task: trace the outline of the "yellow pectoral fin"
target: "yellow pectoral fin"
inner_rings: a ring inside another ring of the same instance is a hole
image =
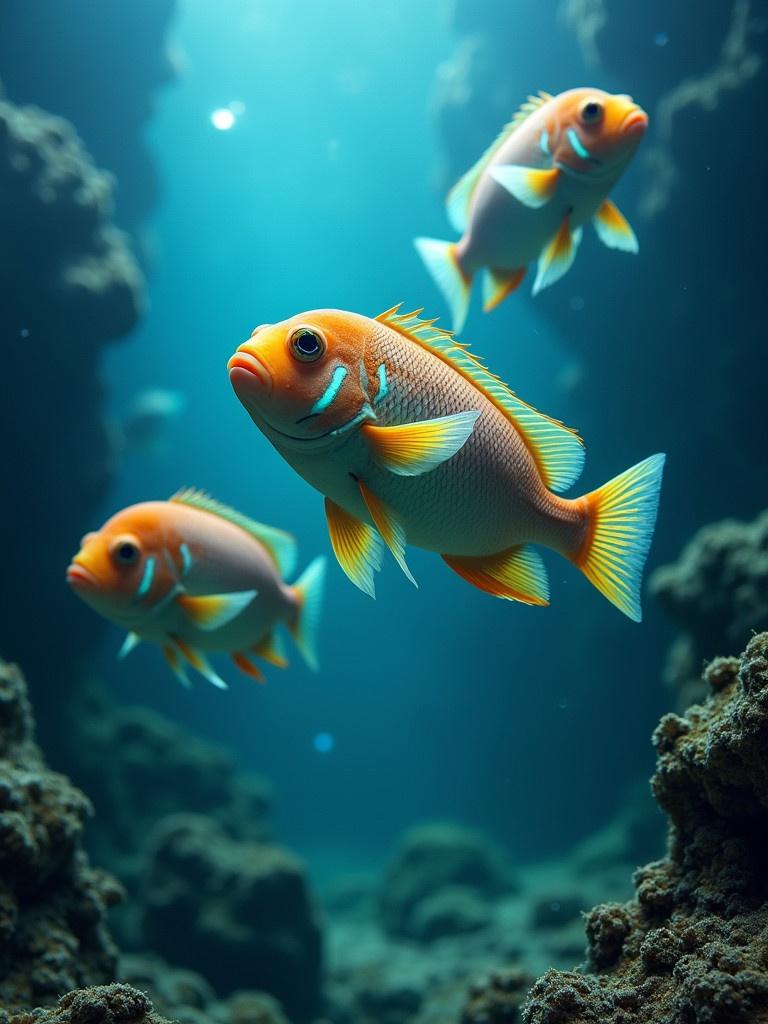
[[[429,420],[395,426],[383,427],[367,424],[360,429],[369,445],[374,459],[382,467],[398,475],[407,476],[416,476],[434,469],[457,453],[467,441],[479,416],[479,411],[474,410]]]
[[[518,288],[524,277],[526,270],[524,266],[511,271],[489,268],[484,275],[483,286],[484,312],[490,312],[503,302],[507,297]]]
[[[375,597],[373,574],[380,569],[382,549],[380,539],[373,528],[347,512],[326,496],[325,506],[331,544],[340,566],[351,581],[360,589],[371,597]]]
[[[594,216],[593,221],[596,232],[599,238],[607,247],[631,253],[636,253],[640,250],[637,239],[629,223],[613,202],[607,198]]]
[[[549,604],[549,589],[546,571],[538,553],[528,546],[519,545],[491,555],[483,556],[466,556],[442,555],[443,559],[457,574],[477,588],[498,597],[532,605],[545,606]]]
[[[179,605],[191,621],[202,630],[212,631],[225,625],[238,616],[257,595],[257,590],[250,590],[236,593],[200,596],[181,595],[176,599]]]
[[[557,168],[539,169],[513,165],[497,165],[489,170],[490,176],[516,199],[525,206],[533,209],[543,207],[554,195],[562,172]]]
[[[362,481],[358,481],[359,488],[368,510],[382,538],[393,555],[406,577],[418,588],[418,584],[409,569],[405,559],[405,533],[403,527],[392,512]]]

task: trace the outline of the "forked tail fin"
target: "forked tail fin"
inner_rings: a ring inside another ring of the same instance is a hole
[[[446,241],[428,238],[417,238],[413,243],[448,304],[452,318],[452,330],[456,333],[460,332],[465,323],[469,305],[471,277],[466,276],[457,258],[456,244]]]
[[[665,459],[664,454],[657,454],[644,460],[589,494],[583,500],[588,503],[588,531],[580,550],[570,558],[606,598],[630,618],[638,622],[642,619],[640,595],[643,570],[655,527],[662,473]]]
[[[326,561],[322,555],[312,561],[294,585],[293,590],[297,597],[298,609],[294,620],[289,627],[291,634],[307,664],[313,671],[317,671],[318,667],[316,644],[322,605]]]

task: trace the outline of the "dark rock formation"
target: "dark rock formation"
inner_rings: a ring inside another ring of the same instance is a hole
[[[415,828],[405,836],[383,882],[380,898],[380,913],[383,926],[389,934],[424,941],[450,934],[474,931],[488,923],[489,913],[484,902],[513,889],[512,876],[503,856],[489,839],[476,831],[451,824],[432,824]]]
[[[67,989],[109,981],[115,977],[116,952],[105,923],[107,908],[122,898],[119,885],[104,873],[91,867],[82,849],[83,828],[91,809],[87,798],[64,777],[48,769],[33,738],[33,722],[23,677],[16,667],[0,662],[0,1007],[10,1010],[49,1003]]]
[[[145,994],[124,984],[115,983],[108,985],[90,987],[70,992],[60,998],[56,1006],[47,1010],[38,1009],[9,1016],[0,1008],[0,1024],[170,1024],[165,1019],[154,1013],[152,1004]]]
[[[511,968],[493,973],[490,978],[477,983],[471,987],[469,998],[461,1013],[460,1024],[516,1024],[519,1020],[519,1012],[532,978],[518,968]]]
[[[521,1017],[526,1024],[757,1024],[768,1019],[768,855],[765,838],[768,833],[768,634],[762,633],[750,642],[741,660],[718,658],[709,665],[704,675],[712,693],[702,705],[694,705],[685,716],[665,715],[653,736],[659,758],[652,788],[670,823],[669,856],[639,870],[635,876],[636,897],[631,903],[597,905],[586,918],[589,973],[548,971],[534,986]]]
[[[181,814],[162,819],[149,841],[149,865],[144,885],[144,937],[148,945],[169,960],[202,972],[222,996],[247,985],[275,995],[293,1021],[307,1021],[318,1009],[320,997],[321,934],[301,863],[292,855],[274,844],[234,842],[215,821],[199,815]]]
[[[677,690],[681,708],[705,694],[700,674],[702,664],[720,651],[740,649],[753,632],[768,629],[768,511],[749,524],[727,520],[704,527],[690,541],[676,563],[658,569],[650,579],[650,591],[681,631],[668,656],[665,674],[667,682]]]
[[[126,333],[135,324],[141,305],[142,279],[123,236],[111,226],[111,179],[94,168],[69,124],[41,111],[0,102],[0,295],[0,347],[5,385],[0,410],[0,460],[6,480],[13,481],[13,499],[3,505],[4,569],[0,590],[0,646],[7,655],[24,664],[33,691],[50,679],[52,651],[58,667],[57,690],[67,692],[88,640],[96,635],[99,619],[70,598],[63,580],[64,569],[94,509],[105,493],[112,471],[111,441],[103,417],[99,362],[101,345]]]
[[[176,76],[177,68],[164,40],[176,8],[175,0],[101,0],[97,5],[84,0],[70,0],[65,6],[48,0],[28,0],[20,4],[3,4],[0,8],[0,78],[10,99],[20,103],[32,103],[72,121],[98,163],[114,172],[119,180],[118,219],[121,224],[135,229],[157,201],[159,190],[157,174],[144,139],[144,127],[150,116],[155,92]]]

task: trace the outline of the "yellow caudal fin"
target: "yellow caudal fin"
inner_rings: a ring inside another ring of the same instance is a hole
[[[570,558],[606,598],[631,619],[640,622],[642,617],[640,597],[642,574],[655,527],[665,455],[657,453],[629,469],[581,499],[587,503],[588,531],[579,551]]]
[[[444,297],[451,311],[453,331],[457,333],[463,328],[468,311],[471,285],[471,276],[466,275],[458,260],[455,243],[429,238],[418,238],[413,242],[425,265]]]
[[[324,557],[318,556],[308,566],[294,585],[293,590],[297,598],[298,609],[295,617],[289,628],[293,638],[311,671],[318,671],[318,662],[316,649],[322,606],[326,561]]]
[[[450,568],[472,585],[494,596],[532,605],[545,606],[549,604],[549,589],[546,571],[539,554],[528,545],[518,545],[497,553],[485,556],[459,556],[443,554],[443,559]]]

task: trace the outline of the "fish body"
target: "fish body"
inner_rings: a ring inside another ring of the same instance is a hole
[[[617,540],[607,515],[626,487],[612,483],[613,491],[568,499],[555,493],[573,484],[583,465],[583,446],[578,434],[523,402],[450,335],[414,314],[401,315],[396,307],[374,319],[337,310],[316,310],[257,330],[229,361],[232,385],[251,417],[284,458],[306,480],[325,496],[332,545],[343,569],[361,589],[373,594],[373,572],[380,566],[382,541],[412,580],[405,558],[405,542],[440,554],[460,575],[491,593],[532,603],[547,603],[546,573],[531,544],[547,546],[573,561],[589,575],[599,557],[612,561],[611,544],[626,545],[627,559],[619,587],[606,576],[602,590],[627,613],[639,617],[639,577],[655,519],[661,456],[624,483],[631,489],[641,476],[642,513],[638,513],[637,536]],[[313,358],[297,350],[297,344],[318,349]]]
[[[471,283],[477,272],[484,271],[484,306],[488,312],[521,284],[528,264],[539,261],[533,294],[556,282],[571,266],[581,240],[582,225],[592,221],[601,240],[610,247],[636,253],[638,243],[628,223],[608,197],[632,158],[647,128],[648,116],[627,96],[609,94],[597,89],[574,89],[554,97],[544,94],[530,98],[481,159],[456,185],[448,197],[449,219],[462,236],[456,244],[427,238],[416,239],[417,248],[452,309],[454,331],[462,328],[467,313]]]
[[[129,631],[128,650],[141,640],[161,645],[172,669],[185,681],[184,662],[190,664],[218,686],[223,683],[204,655],[211,652],[229,652],[239,668],[258,679],[262,674],[250,658],[254,653],[279,666],[285,662],[275,630],[282,624],[293,633],[310,664],[315,664],[314,640],[322,583],[322,562],[313,563],[296,585],[290,587],[282,577],[293,570],[296,548],[290,535],[250,520],[199,491],[185,490],[168,500],[136,504],[117,513],[97,532],[86,535],[66,574],[69,584],[80,598],[109,620]]]

